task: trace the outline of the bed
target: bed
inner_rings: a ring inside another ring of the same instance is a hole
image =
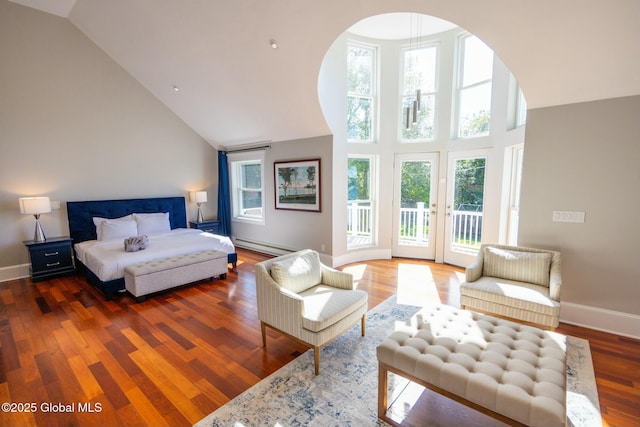
[[[101,291],[108,301],[116,293],[125,291],[124,268],[131,265],[152,260],[204,250],[217,250],[227,253],[228,262],[235,268],[238,259],[233,244],[228,236],[216,235],[187,227],[185,203],[184,197],[129,199],[67,202],[67,212],[70,231],[77,265],[85,274],[88,282]],[[124,239],[137,234],[146,234],[148,238],[148,248],[130,253],[124,250]],[[134,215],[139,227],[126,231]],[[116,224],[115,228],[105,229],[106,225],[97,225],[104,220],[110,226]],[[98,238],[98,230],[105,234]],[[119,220],[127,220],[120,224]],[[121,237],[115,237],[120,233]]]

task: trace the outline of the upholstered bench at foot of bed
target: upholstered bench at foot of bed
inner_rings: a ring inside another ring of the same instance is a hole
[[[221,279],[225,279],[228,267],[227,254],[220,251],[210,250],[197,252],[150,261],[125,267],[124,271],[125,287],[138,301],[143,300],[146,295],[205,279],[217,276]]]
[[[377,349],[379,367],[378,414],[381,419],[394,423],[387,415],[387,396],[388,372],[392,372],[464,404],[512,425],[543,426],[549,427],[566,425],[565,395],[566,391],[566,337],[557,333],[443,305],[423,309],[403,327],[398,328]]]

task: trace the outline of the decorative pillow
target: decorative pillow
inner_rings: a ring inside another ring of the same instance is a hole
[[[144,235],[140,235],[136,236],[130,237],[124,240],[124,248],[126,252],[134,252],[146,249],[148,245],[148,236]]]
[[[133,216],[134,215],[130,214],[125,216],[117,218],[111,219],[99,217],[93,217],[93,221],[95,226],[96,226],[96,232],[97,240],[103,240],[102,237],[102,231],[101,226],[102,222],[106,221],[107,220],[113,221],[124,220],[129,220],[133,219]]]
[[[320,267],[320,262],[318,253],[314,252],[309,252],[299,256],[290,258],[275,262],[271,264],[271,276],[280,286],[293,292],[298,293],[317,285],[321,282],[322,275]]]
[[[119,220],[103,220],[100,226],[101,230],[101,240],[105,241],[123,238],[138,234],[137,224],[133,219],[127,220]]]
[[[166,232],[171,230],[169,218],[169,212],[163,213],[134,213],[133,216],[137,224],[138,230],[138,234],[150,234]]]
[[[539,253],[515,251],[489,247],[484,247],[483,275],[511,280],[526,282],[548,287],[550,274],[551,254],[547,253]]]

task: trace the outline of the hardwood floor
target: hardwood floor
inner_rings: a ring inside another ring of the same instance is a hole
[[[138,305],[126,294],[108,302],[79,275],[53,279],[33,284],[29,278],[0,283],[0,401],[12,403],[0,412],[0,425],[13,426],[189,426],[307,350],[303,346],[270,330],[266,352],[261,346],[260,329],[256,311],[254,265],[268,256],[239,249],[238,271],[229,272],[225,281],[204,282],[155,296]],[[640,426],[640,341],[569,325],[561,324],[559,332],[590,340],[604,426]],[[428,262],[404,259],[393,259],[351,264],[341,268],[354,274],[359,288],[368,291],[370,309],[396,293],[399,300],[415,304],[421,299],[438,299],[443,303],[459,306],[458,284],[464,269]]]

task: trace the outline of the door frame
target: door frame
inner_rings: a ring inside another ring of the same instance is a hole
[[[439,229],[437,210],[439,200],[440,164],[440,152],[434,152],[408,153],[395,153],[394,157],[393,190],[392,235],[392,256],[433,260],[437,258],[438,239]],[[426,214],[429,214],[429,236],[427,245],[400,245],[399,240],[400,218],[400,209],[401,163],[408,161],[431,161],[430,193],[430,206],[425,206]]]
[[[455,180],[455,162],[458,160],[480,158],[485,158],[485,170],[483,188],[483,218],[486,212],[487,198],[487,179],[489,172],[491,150],[487,148],[482,149],[459,151],[448,151],[447,158],[446,187],[446,195],[443,212],[445,213],[444,220],[443,245],[443,262],[449,264],[465,267],[469,265],[476,259],[477,251],[463,252],[452,250],[450,237],[452,232],[453,220],[453,211]],[[484,220],[481,228],[485,229]]]

